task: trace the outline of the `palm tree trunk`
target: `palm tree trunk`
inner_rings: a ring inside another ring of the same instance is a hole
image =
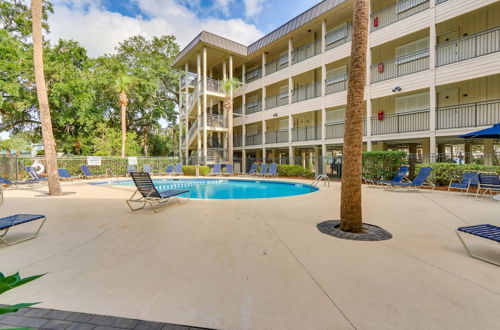
[[[340,229],[344,231],[358,233],[362,231],[362,202],[361,198],[363,129],[364,91],[366,80],[366,60],[368,29],[368,14],[369,16],[368,0],[354,0],[353,36],[352,41],[350,71],[348,84],[347,107],[345,122],[344,144],[343,151],[343,170],[341,192],[341,207],[340,216],[341,220]]]
[[[119,96],[121,115],[121,157],[125,157],[126,149],[126,142],[127,124],[126,119],[127,121],[127,110],[126,112],[128,101],[127,96],[125,92],[126,91],[121,91]]]
[[[228,158],[228,163],[231,164],[233,163],[233,105],[231,97],[227,97],[224,102],[225,104],[227,117],[228,131],[227,138],[228,138],[227,142]]]
[[[56,196],[62,194],[59,177],[57,169],[57,157],[52,128],[51,117],[44,74],[43,51],[42,20],[42,0],[31,0],[33,40],[33,56],[37,96],[39,105],[42,135],[47,167],[49,193]]]

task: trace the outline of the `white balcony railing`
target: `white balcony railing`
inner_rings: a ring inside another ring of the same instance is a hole
[[[388,61],[377,64],[371,66],[371,82],[373,83],[402,76],[430,69],[429,68],[429,49],[428,49],[410,54]]]
[[[325,92],[326,95],[344,91],[347,89],[348,81],[348,74],[346,73],[344,74],[338,75],[325,80],[326,87]]]
[[[393,134],[397,133],[416,132],[429,130],[429,109],[423,109],[409,112],[404,112],[387,115],[386,114],[382,120],[377,116],[371,118],[372,129],[372,135]]]
[[[327,32],[325,37],[326,41],[326,50],[329,50],[351,41],[352,39],[352,24],[348,23],[344,27],[340,28]]]
[[[437,66],[441,66],[466,60],[500,51],[500,26],[461,38],[457,40],[438,45],[437,48]]]
[[[258,79],[262,77],[262,72],[261,67],[257,67],[257,68],[251,70],[245,73],[245,83],[249,83]]]
[[[256,134],[250,134],[245,136],[245,145],[248,146],[254,145],[258,145],[262,144],[262,136],[260,132]]]
[[[492,125],[500,122],[500,100],[490,100],[478,102],[444,107],[436,108],[436,124],[438,130],[444,129],[465,128]]]
[[[429,8],[429,0],[403,0],[395,2],[395,4],[385,8],[371,15],[371,31],[375,31],[386,26],[411,16]]]
[[[241,147],[242,145],[242,136],[240,135],[234,135],[233,138],[233,146],[236,147]]]
[[[316,40],[313,42],[297,48],[293,49],[292,56],[292,63],[295,64],[302,61],[319,54],[321,53],[321,40]]]
[[[281,106],[286,105],[289,103],[289,97],[288,93],[284,94],[281,94],[273,96],[266,97],[265,104],[265,108],[266,110],[274,108]]]
[[[267,63],[266,64],[265,69],[266,67],[265,74],[268,75],[281,70],[287,67],[289,63],[288,54],[287,55],[274,60]]]
[[[320,140],[322,139],[321,134],[321,125],[311,125],[313,126],[309,126],[294,128],[292,130],[292,141],[307,141]]]
[[[321,96],[321,89],[322,85],[321,82],[315,82],[303,87],[298,88],[293,90],[292,93],[292,103],[300,102],[306,100],[314,98]]]
[[[226,116],[220,115],[213,115],[207,114],[207,125],[208,127],[223,128],[227,128],[225,117]],[[203,117],[202,115],[200,118],[200,119],[203,123],[204,122]]]
[[[257,112],[262,111],[262,103],[259,99],[259,101],[251,102],[246,104],[245,107],[245,113],[246,115]]]
[[[287,129],[285,130],[280,130],[268,131],[264,134],[266,134],[266,144],[283,143],[285,143],[289,141],[289,133]]]
[[[209,78],[207,78],[207,90],[211,92],[214,92],[223,94],[224,92],[223,87],[223,83],[221,80],[217,80]]]

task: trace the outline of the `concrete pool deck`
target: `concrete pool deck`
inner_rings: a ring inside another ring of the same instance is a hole
[[[149,209],[132,213],[123,201],[133,193],[133,187],[88,184],[84,182],[63,183],[63,191],[75,193],[59,197],[40,197],[48,189],[5,191],[5,203],[0,209],[2,216],[18,213],[38,213],[47,215],[48,219],[38,238],[10,247],[0,246],[0,271],[7,275],[19,270],[23,276],[47,272],[45,277],[1,295],[0,303],[42,301],[39,307],[223,329],[495,329],[500,323],[500,268],[467,256],[454,231],[459,226],[483,223],[500,224],[500,203],[436,191],[423,191],[419,193],[394,192],[364,187],[364,221],[383,227],[395,236],[390,240],[381,242],[361,242],[336,239],[320,233],[315,226],[320,222],[339,217],[340,184],[334,183],[314,193],[286,198],[239,200],[192,200],[187,204],[171,203],[164,212],[155,214]],[[474,247],[490,257],[499,257],[497,244],[476,240]]]

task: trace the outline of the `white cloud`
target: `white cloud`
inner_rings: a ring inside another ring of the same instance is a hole
[[[264,8],[264,0],[244,0],[245,8],[246,11],[245,14],[246,17],[249,18],[255,17],[261,13]]]
[[[54,2],[55,12],[48,18],[51,32],[48,38],[55,41],[60,38],[77,40],[86,48],[91,56],[96,56],[112,52],[118,43],[131,36],[139,34],[148,37],[172,34],[176,36],[181,47],[187,45],[196,35],[205,30],[239,42],[245,44],[249,44],[262,36],[262,32],[253,25],[247,23],[240,19],[198,18],[196,14],[173,0],[134,0],[146,17],[130,17],[114,12],[108,11],[100,4],[100,0],[74,0],[70,2],[62,0]],[[223,8],[227,8],[232,0],[218,0],[217,4]]]

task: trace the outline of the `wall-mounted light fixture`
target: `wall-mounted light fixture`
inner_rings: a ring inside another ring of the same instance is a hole
[[[274,113],[273,116],[274,117],[278,117],[278,113]]]
[[[400,86],[396,86],[396,87],[392,89],[392,92],[398,92],[402,91],[402,88]]]

